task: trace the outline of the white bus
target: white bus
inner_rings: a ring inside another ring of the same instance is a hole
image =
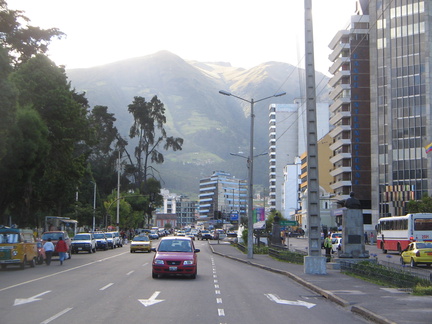
[[[408,214],[404,216],[384,217],[379,219],[376,226],[377,236],[377,247],[383,251],[383,253],[387,253],[387,251],[396,251],[400,252],[407,248],[408,244],[414,241],[432,241],[432,213],[415,213],[413,214]]]

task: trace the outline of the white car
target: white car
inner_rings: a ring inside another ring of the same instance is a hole
[[[342,246],[342,238],[340,237],[335,237],[337,238],[332,238],[332,253],[337,253],[337,251],[341,250]]]
[[[71,245],[71,253],[77,253],[83,251],[85,251],[89,253],[93,253],[96,252],[96,242],[94,237],[92,233],[78,233],[72,238]]]

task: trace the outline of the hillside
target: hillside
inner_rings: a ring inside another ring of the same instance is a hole
[[[132,102],[134,96],[141,96],[149,100],[155,95],[164,103],[166,110],[168,135],[181,136],[184,140],[183,150],[179,152],[166,152],[165,163],[156,167],[160,172],[162,186],[181,194],[197,193],[199,188],[199,179],[209,176],[213,170],[224,170],[239,178],[247,179],[246,160],[231,156],[231,152],[248,152],[250,123],[249,114],[250,104],[235,98],[219,95],[218,90],[225,90],[244,98],[258,100],[284,90],[288,95],[263,101],[254,106],[255,116],[255,146],[257,154],[268,151],[268,105],[272,103],[291,103],[303,93],[304,81],[298,78],[304,72],[289,64],[277,62],[267,62],[248,70],[233,67],[228,63],[221,62],[211,63],[184,60],[178,56],[164,50],[152,55],[116,62],[106,65],[83,69],[74,69],[65,71],[73,87],[79,92],[85,92],[91,106],[100,105],[107,106],[117,119],[116,125],[123,137],[128,135],[132,119],[127,110],[127,106]],[[255,184],[268,185],[268,159],[263,157],[255,160]],[[323,93],[321,100],[326,102],[327,92],[327,77],[318,72],[316,78],[321,87],[317,89],[317,94]]]

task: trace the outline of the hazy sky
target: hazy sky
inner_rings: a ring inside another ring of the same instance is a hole
[[[184,59],[211,62],[221,61],[228,62],[237,67],[249,68],[268,61],[276,61],[289,63],[304,68],[304,0],[298,0],[159,0],[6,0],[10,9],[24,10],[32,25],[44,28],[57,27],[67,35],[65,39],[52,41],[48,56],[57,64],[72,68],[96,66],[128,58],[149,55],[161,50],[168,50]],[[327,46],[337,31],[346,28],[355,9],[355,0],[312,0],[313,9],[315,69],[328,74],[330,50]]]

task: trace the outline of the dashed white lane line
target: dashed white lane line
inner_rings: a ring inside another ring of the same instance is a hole
[[[102,291],[108,288],[114,284],[112,283],[110,283],[105,286],[99,289],[101,291]]]
[[[63,315],[69,311],[73,309],[71,308],[67,308],[62,311],[58,313],[44,321],[39,324],[47,324],[54,320]]]
[[[216,302],[219,304],[222,304],[222,298],[216,298]]]
[[[134,274],[134,270],[130,271],[126,274],[128,276],[132,274],[133,272]]]
[[[218,309],[218,315],[221,316],[225,316],[224,309]]]

